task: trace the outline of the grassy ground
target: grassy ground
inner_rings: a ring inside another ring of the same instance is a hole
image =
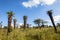
[[[16,29],[14,30],[10,33],[9,34],[7,37],[6,33],[7,35],[6,29],[0,29],[0,40],[60,40],[60,28],[56,28],[58,29],[58,33],[54,33],[54,29],[52,28],[44,28],[38,29],[40,28],[34,29],[36,28],[32,28],[30,29],[25,29],[27,30],[20,29]]]

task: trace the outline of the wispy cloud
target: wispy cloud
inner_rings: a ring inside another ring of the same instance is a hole
[[[22,5],[27,8],[29,7],[29,8],[33,7],[37,7],[39,5],[51,5],[57,0],[30,0],[26,2],[22,2]]]
[[[54,21],[56,22],[60,21],[60,15],[56,15],[58,16],[54,16]]]
[[[60,15],[55,15],[57,16],[53,16],[54,22],[59,22],[60,20]],[[51,20],[47,20],[45,21],[51,22]]]
[[[24,24],[23,23],[19,23],[20,26]]]

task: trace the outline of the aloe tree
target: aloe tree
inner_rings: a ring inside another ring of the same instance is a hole
[[[55,30],[55,33],[57,33],[57,29],[54,22],[52,14],[52,10],[48,10],[50,11],[47,11],[47,13],[50,18]]]
[[[39,28],[40,26],[41,20],[39,19],[35,19],[33,22],[38,25]]]
[[[27,28],[29,28],[29,24],[27,24]]]
[[[8,28],[7,33],[10,33],[11,29],[10,31],[11,27],[12,19],[13,15],[14,15],[12,11],[8,12],[7,11],[8,19]]]
[[[16,19],[13,19],[14,23],[14,30],[16,27]]]
[[[23,16],[24,24],[24,29],[26,29],[26,24],[27,26],[26,22],[27,24],[27,16]]]

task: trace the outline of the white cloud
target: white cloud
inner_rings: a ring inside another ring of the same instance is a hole
[[[60,21],[60,15],[56,15],[58,16],[54,16],[54,21],[56,22]]]
[[[57,16],[53,16],[54,22],[59,22],[60,20],[60,15],[55,15]],[[45,21],[51,22],[51,20],[47,20]]]
[[[46,5],[51,5],[57,0],[42,0],[42,3]]]
[[[19,23],[20,26],[24,24],[23,23]]]
[[[36,7],[38,7],[36,6],[40,4],[40,0],[29,0],[28,2],[24,2],[21,4],[25,7],[30,7],[30,8],[34,6]]]
[[[29,7],[29,8],[33,7],[37,7],[39,4],[42,5],[51,5],[57,0],[30,0],[26,2],[22,2],[22,5],[27,8]]]

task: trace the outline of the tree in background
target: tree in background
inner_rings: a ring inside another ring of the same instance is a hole
[[[27,24],[27,28],[29,28],[29,24]]]
[[[0,29],[2,29],[2,20],[0,23]]]
[[[6,26],[4,26],[3,29],[8,29],[8,27]]]
[[[14,30],[16,27],[16,21],[17,21],[14,17],[13,22],[14,20]]]
[[[57,29],[54,22],[52,14],[52,10],[48,10],[50,11],[47,11],[47,13],[50,18],[55,30],[55,33],[57,33]]]
[[[24,15],[23,17],[24,23],[24,31],[26,28],[26,24],[27,26],[26,22],[27,24],[27,16]]]
[[[39,28],[40,26],[41,20],[40,19],[36,19],[35,18],[34,23],[38,25]]]
[[[57,27],[60,27],[60,23],[57,23]]]
[[[10,28],[11,29],[12,18],[14,14],[13,13],[12,11],[8,12],[7,11],[8,19],[8,25],[7,36],[9,32],[10,33],[11,32]]]
[[[41,27],[44,27],[44,24],[48,22],[47,21],[41,20],[41,25],[42,23]]]

